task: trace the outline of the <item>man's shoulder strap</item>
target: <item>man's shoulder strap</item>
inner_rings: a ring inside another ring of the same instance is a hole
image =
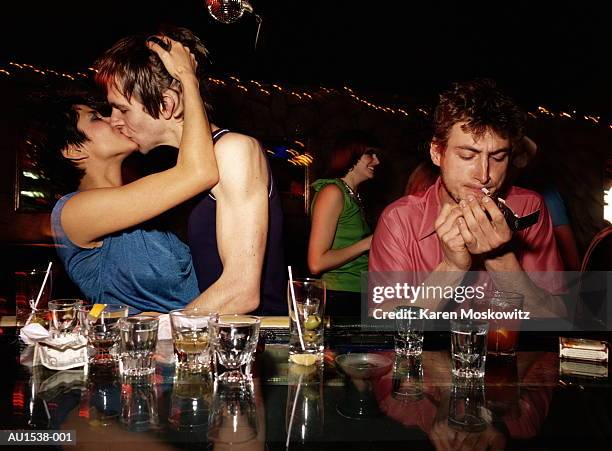
[[[230,132],[230,130],[228,129],[216,129],[212,134],[213,143],[216,144],[221,137],[226,134]]]

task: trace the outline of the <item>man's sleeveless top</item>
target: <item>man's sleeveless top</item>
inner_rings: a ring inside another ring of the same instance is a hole
[[[286,288],[286,272],[282,244],[282,238],[283,218],[280,199],[269,165],[268,166],[268,231],[266,243],[266,249],[262,271],[260,306],[254,313],[264,315],[287,315]],[[223,267],[218,250],[216,234],[216,200],[210,191],[201,194],[195,207],[189,216],[188,231],[188,238],[200,291],[204,292],[222,275]],[[218,129],[213,134],[213,142],[217,143],[222,136],[230,131],[226,129]],[[243,225],[248,228],[248,223]]]

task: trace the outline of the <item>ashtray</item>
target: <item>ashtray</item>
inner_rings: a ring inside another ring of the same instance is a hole
[[[379,354],[371,353],[350,353],[340,355],[335,358],[335,361],[346,374],[351,377],[357,379],[368,379],[377,378],[389,372],[393,364],[392,360]]]

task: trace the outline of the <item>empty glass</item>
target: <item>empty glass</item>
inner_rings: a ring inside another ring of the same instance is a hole
[[[63,335],[73,332],[77,324],[77,312],[79,306],[83,305],[84,301],[77,299],[55,299],[48,302],[48,307],[51,314],[51,320],[54,331],[62,335]]]
[[[121,319],[119,323],[121,342],[121,346],[119,360],[119,370],[122,376],[143,376],[151,374],[155,372],[155,365],[154,354],[157,343],[159,320],[157,317],[149,316],[135,316]]]
[[[489,326],[487,322],[483,321],[467,320],[450,320],[451,332],[451,344],[452,372],[454,376],[462,378],[482,378],[485,374],[485,367],[487,347],[487,334]]]
[[[449,426],[456,430],[471,433],[484,431],[489,423],[492,422],[491,413],[486,407],[484,385],[481,383],[454,383],[451,390],[451,395],[449,407],[449,413],[448,422]]]
[[[240,382],[251,377],[250,370],[250,364],[257,346],[259,335],[260,321],[258,317],[247,315],[237,315],[225,314],[212,319],[211,324],[213,347],[216,357],[216,372],[220,380],[226,382]],[[220,374],[220,366],[228,370]],[[240,367],[245,367],[244,371]]]
[[[419,400],[423,398],[423,368],[421,356],[397,356],[394,363],[392,381],[392,397],[399,400],[410,402]]]
[[[97,304],[93,306],[85,305],[81,305],[77,307],[79,319],[83,333],[86,335],[90,347],[89,358],[89,363],[96,365],[115,365],[116,359],[112,350],[119,340],[119,321],[128,316],[128,306],[117,304],[111,305]],[[101,307],[95,307],[103,305],[103,309],[99,311]]]
[[[256,439],[258,431],[258,422],[253,383],[247,383],[238,385],[232,384],[223,384],[215,383],[212,411],[209,418],[208,441],[217,444],[233,444],[244,443]]]
[[[195,308],[193,309],[183,309],[171,311],[170,316],[175,359],[177,369],[198,372],[209,368],[210,364],[210,346],[209,319],[218,317],[218,314],[202,309]]]
[[[121,389],[121,413],[120,420],[123,426],[130,431],[141,432],[159,428],[159,420],[157,399],[154,381],[152,376],[130,378],[128,383],[123,383]]]
[[[420,307],[412,306],[400,306],[395,308],[396,320],[395,351],[397,355],[416,356],[421,355],[423,348],[425,319],[421,317],[421,313],[424,309]]]

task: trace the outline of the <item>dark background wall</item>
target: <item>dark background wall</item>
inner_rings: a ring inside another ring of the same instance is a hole
[[[408,177],[415,166],[428,157],[430,104],[390,105],[396,108],[401,107],[407,114],[389,112],[369,106],[345,91],[322,91],[316,87],[295,86],[278,89],[266,85],[264,90],[251,83],[229,82],[212,90],[215,121],[220,125],[251,134],[266,143],[299,141],[314,158],[310,171],[310,182],[321,175],[327,162],[326,153],[339,133],[353,129],[365,130],[378,138],[382,144],[381,162],[374,180],[363,185],[369,220],[374,227],[379,214],[385,206],[402,195]],[[606,126],[579,119],[536,115],[529,120],[528,134],[539,146],[533,169],[524,174],[523,183],[535,187],[554,185],[565,200],[580,252],[584,252],[593,236],[604,227],[603,214],[604,169],[612,153],[612,130]],[[16,212],[14,208],[16,159],[28,120],[27,109],[23,107],[27,93],[33,84],[10,79],[0,80],[0,89],[7,100],[0,114],[0,133],[3,138],[0,144],[0,249],[3,258],[0,272],[8,274],[17,267],[35,262],[42,266],[54,255],[53,248],[44,245],[52,242],[49,231],[48,213]],[[304,212],[304,199],[289,189],[289,180],[303,177],[303,168],[290,167],[285,161],[277,160],[272,167],[282,186],[285,213],[287,261],[302,272],[306,272],[305,251],[308,235],[308,219]],[[66,291],[73,289],[67,284]]]

